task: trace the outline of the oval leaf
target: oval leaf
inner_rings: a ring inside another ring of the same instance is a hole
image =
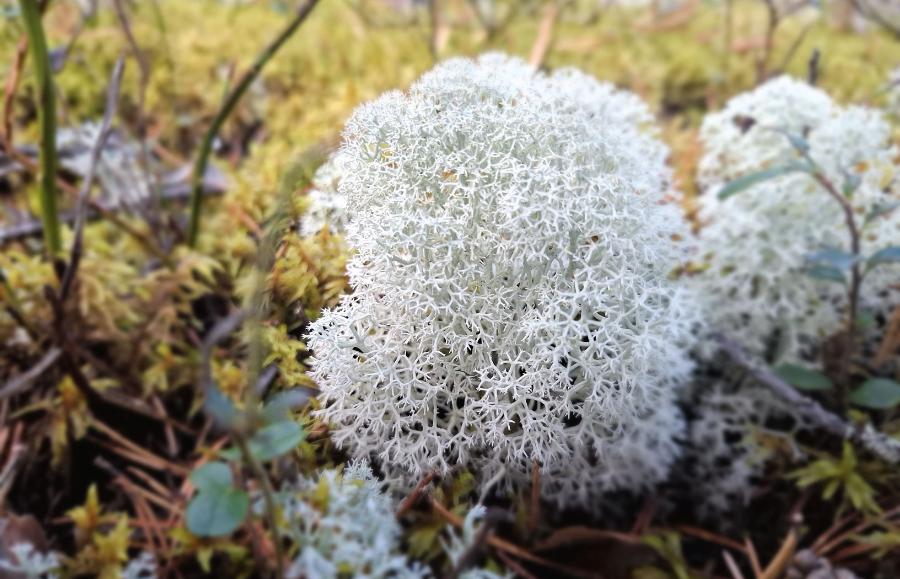
[[[837,249],[830,248],[813,253],[806,256],[807,262],[813,266],[821,266],[828,267],[843,271],[849,270],[855,264],[860,260],[859,256]]]
[[[245,491],[228,486],[202,491],[193,498],[186,509],[186,524],[192,534],[202,537],[215,537],[228,535],[235,531],[242,523],[249,509],[249,498]]]
[[[890,263],[900,263],[900,247],[896,246],[892,246],[880,250],[868,258],[868,266],[873,267],[881,264]]]
[[[204,410],[211,416],[218,427],[225,429],[232,427],[236,423],[238,416],[238,412],[234,405],[219,389],[214,386],[210,386],[205,390],[204,406]]]
[[[885,203],[877,204],[865,218],[865,223],[867,224],[872,221],[881,217],[888,215],[898,208],[900,208],[900,202],[887,202]]]
[[[846,279],[842,270],[836,268],[823,265],[813,265],[804,269],[804,273],[808,276],[816,279],[840,283],[846,283]]]
[[[302,388],[294,388],[296,389],[282,391],[276,394],[267,402],[262,411],[262,415],[266,421],[275,422],[289,419],[291,411],[301,408],[310,400],[310,391]]]
[[[796,388],[809,391],[830,389],[833,385],[830,379],[822,373],[799,366],[791,364],[782,364],[774,369],[775,373],[784,380]]]
[[[267,426],[257,431],[251,438],[249,442],[249,450],[258,460],[263,461],[271,460],[296,448],[303,441],[303,430],[298,424],[291,420],[285,420]]]
[[[722,200],[726,199],[731,196],[762,182],[787,174],[800,171],[809,171],[806,167],[797,163],[793,163],[784,165],[745,175],[734,180],[725,185],[718,193],[718,198]]]
[[[224,487],[230,487],[232,484],[232,473],[227,464],[220,462],[210,462],[197,468],[191,473],[190,478],[193,485],[200,491]]]
[[[850,393],[849,397],[849,401],[859,406],[871,409],[888,409],[900,404],[900,384],[892,380],[883,378],[874,378],[866,381],[861,387]]]

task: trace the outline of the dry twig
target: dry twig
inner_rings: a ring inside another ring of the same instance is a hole
[[[857,426],[849,424],[840,417],[821,406],[818,402],[801,394],[795,389],[763,364],[753,359],[729,338],[719,334],[715,338],[723,352],[735,363],[746,370],[762,385],[767,387],[784,400],[790,403],[796,412],[830,434],[843,438],[854,440],[886,462],[893,464],[900,462],[900,441],[875,430],[871,425]]]

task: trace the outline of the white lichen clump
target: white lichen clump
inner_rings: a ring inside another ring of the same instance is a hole
[[[346,196],[340,192],[338,186],[345,167],[344,158],[340,151],[329,157],[324,164],[319,167],[313,178],[312,189],[308,192],[309,206],[300,221],[300,234],[306,236],[311,236],[319,233],[326,225],[332,233],[343,233],[346,227],[347,217],[347,205]]]
[[[479,567],[462,568],[467,564],[466,558],[473,548],[478,549],[481,545],[483,538],[479,538],[479,533],[487,510],[481,505],[475,505],[465,517],[461,530],[457,530],[448,525],[446,531],[448,538],[441,540],[444,551],[447,556],[449,565],[453,570],[459,569],[459,579],[512,579],[512,575],[508,573],[501,574],[490,569]]]
[[[346,195],[351,216],[346,235],[355,252],[347,268],[354,292],[312,325],[313,374],[322,389],[322,415],[333,424],[333,440],[352,454],[377,460],[395,487],[409,487],[429,470],[444,474],[459,466],[473,468],[482,481],[505,471],[501,488],[527,485],[533,464],[541,464],[544,495],[563,504],[589,504],[601,493],[615,489],[642,490],[663,478],[679,452],[674,439],[684,425],[673,398],[691,368],[687,355],[696,313],[691,299],[668,275],[686,255],[687,228],[671,197],[665,147],[644,129],[652,118],[638,98],[572,70],[543,75],[519,60],[490,54],[475,61],[454,58],[425,75],[405,93],[391,92],[357,110],[346,127],[342,152],[347,166],[338,190]]]
[[[60,561],[58,556],[54,552],[44,553],[36,549],[32,543],[22,542],[12,545],[9,549],[10,558],[0,557],[0,576],[20,577],[26,579],[55,579],[59,577]]]
[[[796,172],[766,180],[721,201],[717,191],[736,178],[801,159],[787,135],[806,139],[811,157],[838,189],[856,177],[861,182],[851,199],[859,224],[875,209],[900,200],[893,159],[897,151],[890,145],[890,127],[879,111],[860,107],[840,107],[820,90],[785,76],[732,99],[722,111],[707,116],[699,133],[706,151],[699,166],[700,218],[705,224],[700,234],[700,260],[706,269],[693,279],[705,302],[712,326],[727,333],[753,353],[775,362],[813,362],[817,345],[840,329],[846,318],[846,288],[840,284],[811,277],[804,272],[811,254],[828,249],[850,250],[850,237],[841,207],[810,174]],[[874,314],[885,311],[898,298],[890,289],[898,270],[882,266],[866,276],[861,301],[863,311]],[[866,223],[862,237],[862,254],[866,256],[900,241],[900,212],[894,212]]]
[[[302,478],[293,486],[279,492],[278,497],[285,523],[286,534],[298,551],[286,574],[289,578],[312,577],[326,579],[342,577],[371,578],[394,577],[399,579],[427,577],[427,569],[417,564],[410,563],[400,549],[401,528],[394,515],[394,505],[389,496],[383,493],[367,464],[362,462],[349,465],[342,471],[333,469],[322,471],[317,478]]]

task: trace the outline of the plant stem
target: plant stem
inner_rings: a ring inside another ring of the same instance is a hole
[[[195,248],[199,234],[203,196],[202,191],[202,183],[211,152],[213,141],[239,101],[266,64],[286,42],[306,19],[318,2],[318,0],[305,0],[286,27],[257,57],[250,69],[246,71],[238,81],[215,116],[210,127],[204,137],[193,169],[192,182],[191,210],[188,234],[188,245]]]
[[[280,579],[284,578],[283,559],[283,548],[280,533],[277,525],[276,508],[273,488],[267,474],[259,462],[250,451],[244,432],[234,432],[233,436],[245,462],[250,468],[254,475],[260,483],[265,505],[265,517],[271,533],[274,544],[276,563],[276,577]]]
[[[62,250],[59,221],[57,214],[56,185],[55,181],[57,169],[55,92],[47,46],[41,18],[41,11],[36,0],[19,0],[33,63],[38,89],[39,106],[38,107],[41,138],[40,157],[40,203],[46,249],[51,258]]]
[[[847,325],[844,345],[844,358],[841,364],[842,371],[841,382],[842,402],[846,403],[845,397],[846,391],[846,383],[849,377],[855,348],[858,313],[858,306],[862,276],[859,260],[861,249],[861,234],[854,215],[853,208],[847,197],[840,192],[834,184],[820,169],[816,168],[812,173],[813,178],[819,183],[840,206],[844,214],[844,220],[850,236],[852,255],[856,258],[851,269],[851,279],[848,288],[848,312]],[[806,154],[807,160],[813,163],[812,159]]]

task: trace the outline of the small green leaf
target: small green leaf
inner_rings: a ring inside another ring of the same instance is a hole
[[[860,260],[859,256],[842,250],[831,248],[815,252],[806,256],[807,263],[814,266],[823,266],[843,271],[849,270],[855,264]]]
[[[289,419],[291,411],[302,407],[309,401],[310,395],[308,390],[298,388],[282,391],[274,395],[265,405],[262,411],[262,415],[267,422],[275,422]]]
[[[200,491],[225,487],[229,487],[233,484],[232,473],[228,465],[221,462],[209,462],[195,469],[190,475],[191,483]]]
[[[251,438],[248,445],[251,453],[260,461],[268,461],[293,450],[302,442],[304,435],[302,428],[295,422],[291,420],[285,420],[267,426],[257,431]]]
[[[883,378],[873,378],[866,381],[862,386],[850,393],[848,397],[849,401],[859,406],[871,409],[888,409],[900,404],[900,384],[892,380]]]
[[[227,429],[231,427],[236,423],[238,416],[238,411],[230,400],[215,387],[212,386],[206,389],[204,403],[204,409],[213,419],[220,428]]]
[[[900,263],[900,246],[892,246],[880,250],[868,258],[867,263],[870,268],[881,264],[892,263]]]
[[[798,134],[787,132],[789,131],[780,131],[785,135],[791,144],[794,149],[803,154],[807,153],[810,149],[810,146],[807,140],[802,136]]]
[[[874,220],[887,215],[891,213],[898,208],[900,208],[900,201],[896,201],[892,202],[888,202],[876,204],[866,217],[864,222],[867,224]]]
[[[790,364],[782,364],[774,369],[775,373],[784,380],[796,388],[809,391],[830,389],[833,385],[830,379],[822,373],[796,365]]]
[[[220,457],[230,461],[239,461],[241,458],[241,454],[239,449],[233,447],[231,448],[225,449],[219,452]]]
[[[742,176],[726,184],[718,193],[718,198],[722,200],[726,199],[742,191],[762,182],[787,174],[801,171],[808,172],[808,167],[798,163],[790,163],[790,164],[779,166]]]
[[[804,269],[804,273],[808,276],[816,279],[840,283],[845,283],[846,281],[843,271],[833,267],[821,265],[813,265]]]
[[[845,197],[851,197],[856,191],[862,183],[862,178],[858,175],[854,173],[845,172],[844,173],[844,181],[842,185],[842,191]]]
[[[202,490],[191,500],[186,510],[186,524],[192,534],[202,537],[215,537],[228,535],[238,528],[243,521],[249,509],[249,498],[245,491],[229,486]]]

